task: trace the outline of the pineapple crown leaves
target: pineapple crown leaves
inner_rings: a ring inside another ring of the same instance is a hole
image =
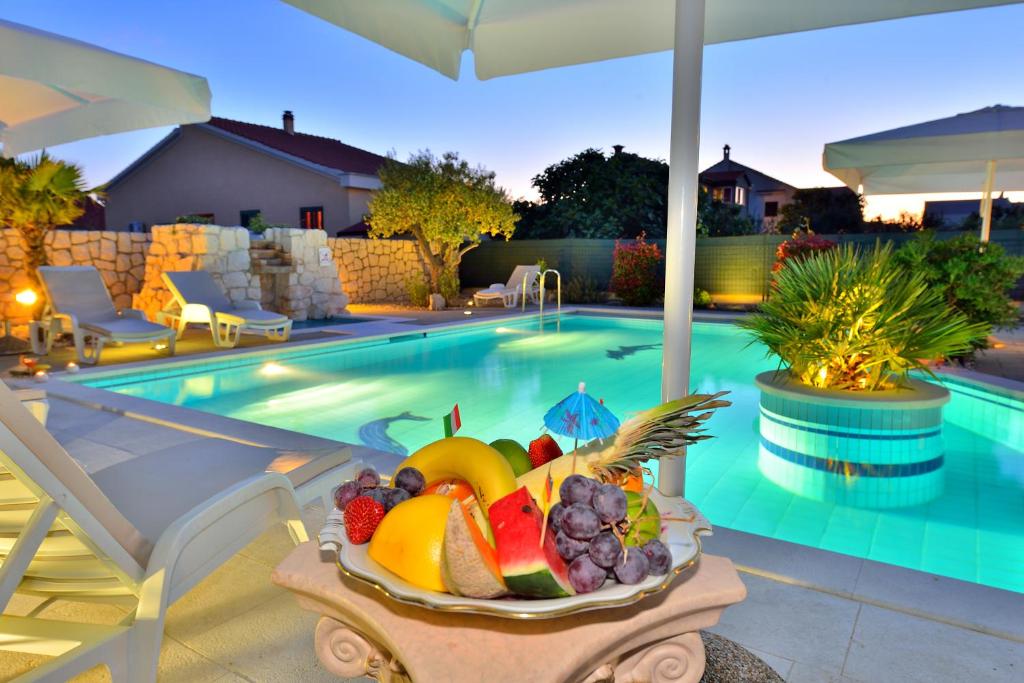
[[[723,391],[713,394],[693,394],[660,405],[640,413],[623,424],[610,449],[608,457],[596,464],[596,468],[603,470],[609,474],[633,470],[648,459],[677,454],[685,447],[713,437],[705,433],[704,424],[718,408],[730,406],[731,402],[718,399],[729,392]]]

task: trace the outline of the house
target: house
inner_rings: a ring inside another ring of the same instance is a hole
[[[264,222],[302,228],[324,229],[331,235],[361,222],[373,192],[381,186],[377,171],[385,160],[383,156],[342,143],[337,140],[296,131],[293,112],[285,111],[279,128],[214,117],[204,123],[180,126],[111,180],[106,187],[106,222],[109,230],[145,229],[154,224],[173,223],[178,216],[199,215],[221,225],[248,225],[253,216],[260,213]]]
[[[770,231],[776,221],[782,207],[791,201],[797,188],[735,161],[730,158],[731,146],[727,144],[723,148],[723,159],[700,173],[699,180],[701,184],[714,200],[741,206],[744,214],[751,218],[761,231]]]
[[[980,216],[981,199],[968,199],[964,200],[948,200],[926,201],[924,205],[923,216],[928,217],[932,222],[951,228],[961,227],[965,221],[973,215],[976,217]],[[1024,204],[1015,204],[1004,197],[992,198],[993,211],[995,215],[1001,210],[1007,211],[1012,209],[1016,206],[1024,206]]]

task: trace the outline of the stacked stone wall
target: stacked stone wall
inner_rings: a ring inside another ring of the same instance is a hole
[[[162,272],[204,270],[210,272],[232,302],[252,301],[258,303],[261,298],[259,277],[251,272],[249,234],[247,229],[195,224],[176,224],[153,227],[150,234],[152,241],[146,261],[141,291],[134,297],[135,307],[141,309],[151,318],[170,301],[171,296],[161,277]]]
[[[424,274],[422,263],[415,242],[411,240],[384,240],[349,238],[334,238],[326,240],[333,251],[335,261],[338,265],[342,289],[352,303],[409,303],[407,282],[413,277],[422,278]]]
[[[333,317],[343,313],[348,303],[348,298],[342,291],[338,269],[325,232],[320,230],[308,230],[288,228],[269,228],[263,235],[263,239],[274,243],[291,258],[291,272],[287,274],[287,283],[275,297],[280,312],[295,320],[318,319]],[[320,248],[328,249],[326,259],[321,263]]]
[[[46,236],[46,249],[49,263],[56,266],[93,265],[100,271],[117,308],[132,307],[132,295],[138,292],[144,277],[146,256],[150,242],[150,234],[106,231],[67,230],[53,230]],[[18,232],[12,229],[1,229],[0,234],[0,317],[19,323],[29,320],[29,311],[14,301],[14,294],[29,286],[30,282],[25,268],[26,256],[25,244]]]

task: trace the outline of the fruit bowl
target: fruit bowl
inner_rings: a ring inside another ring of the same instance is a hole
[[[697,562],[701,552],[700,535],[711,535],[711,524],[689,501],[678,497],[669,498],[654,490],[649,496],[662,514],[662,540],[671,550],[672,564],[668,574],[649,576],[638,584],[628,585],[609,580],[600,588],[590,593],[569,597],[546,599],[527,599],[517,598],[483,599],[463,597],[429,590],[415,586],[386,569],[368,556],[367,545],[343,544],[338,554],[338,564],[343,574],[372,586],[394,600],[435,610],[479,614],[515,619],[538,619],[555,618],[579,612],[625,606],[665,589],[682,572]]]

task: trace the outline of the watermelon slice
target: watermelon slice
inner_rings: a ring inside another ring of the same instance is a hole
[[[550,530],[545,535],[543,547],[540,542],[543,519],[542,512],[525,486],[493,503],[489,510],[490,523],[495,538],[498,561],[505,582],[509,590],[516,595],[539,598],[550,598],[570,596],[576,594],[568,581],[568,567],[557,552],[554,535]]]

